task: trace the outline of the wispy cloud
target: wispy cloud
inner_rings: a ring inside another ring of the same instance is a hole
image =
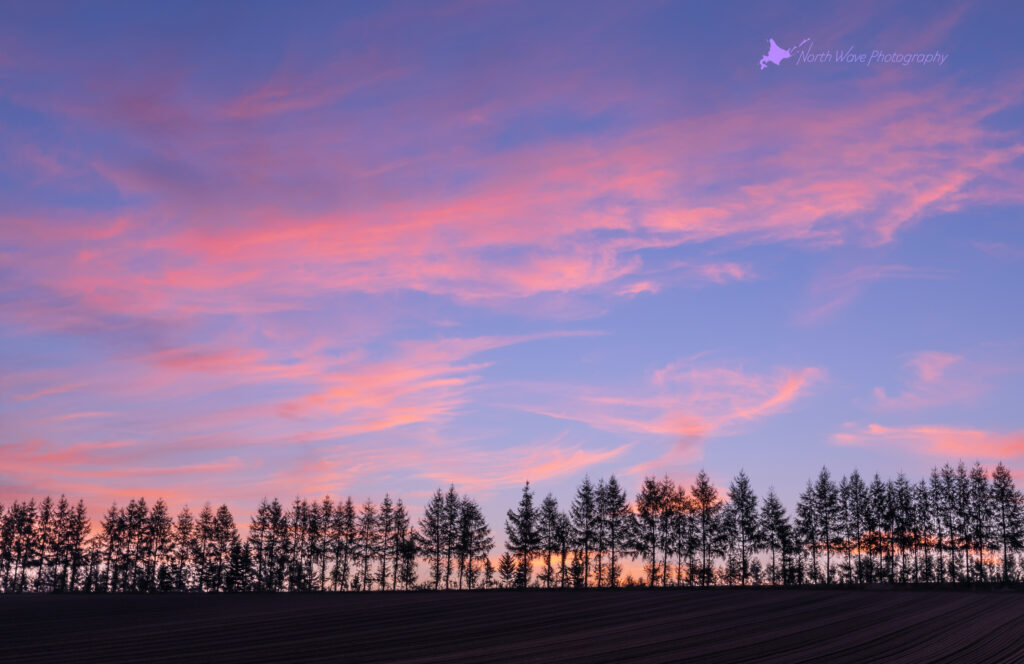
[[[816,280],[811,290],[812,304],[798,314],[798,321],[804,324],[814,323],[832,316],[862,295],[869,286],[877,282],[889,279],[943,279],[949,277],[947,273],[937,270],[899,265],[861,265],[853,269]]]
[[[928,425],[922,426],[888,427],[876,424],[871,424],[866,427],[838,433],[833,436],[836,443],[843,445],[899,445],[915,453],[947,458],[1015,459],[1024,454],[1024,431],[1006,432]]]
[[[544,405],[518,405],[520,409],[554,418],[580,422],[599,430],[628,435],[654,436],[668,443],[669,451],[634,468],[629,472],[698,460],[705,439],[735,432],[760,419],[786,410],[824,378],[825,372],[818,368],[780,369],[768,374],[747,373],[739,369],[699,366],[690,361],[670,364],[652,373],[647,386],[628,394],[604,393],[581,386],[564,386],[555,394],[542,389]]]

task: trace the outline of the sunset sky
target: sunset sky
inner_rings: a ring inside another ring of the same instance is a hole
[[[243,3],[5,4],[0,29],[0,502],[64,492],[99,509],[141,494],[173,505],[227,502],[243,524],[261,497],[402,495],[417,510],[431,490],[450,482],[481,500],[496,531],[524,480],[567,501],[582,475],[617,475],[632,495],[645,474],[668,474],[688,484],[702,466],[721,486],[744,467],[761,494],[774,484],[788,504],[819,467],[918,476],[944,461],[1002,461],[1024,473],[1024,78],[1021,3],[750,3],[489,3],[465,1],[430,3]],[[783,62],[759,69],[770,38],[786,49],[810,37],[814,50],[949,54],[943,65]]]

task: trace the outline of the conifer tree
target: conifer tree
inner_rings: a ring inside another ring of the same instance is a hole
[[[458,537],[458,530],[459,512],[461,508],[461,502],[453,484],[444,495],[443,510],[443,523],[444,573],[444,584],[446,589],[450,589],[452,585],[452,578],[455,562]]]
[[[584,588],[589,584],[591,555],[595,543],[597,523],[597,511],[595,490],[589,476],[585,476],[577,491],[570,513],[578,552],[578,558],[582,567],[582,581]]]
[[[517,510],[508,510],[505,528],[507,537],[506,547],[516,557],[517,565],[517,573],[516,586],[524,588],[529,585],[533,561],[540,549],[540,535],[538,529],[539,512],[533,505],[533,493],[530,489],[529,482],[525,483]]]
[[[1024,548],[1024,532],[1022,532],[1022,503],[1024,497],[1016,487],[1010,472],[1003,463],[999,461],[992,476],[991,496],[994,520],[994,543],[1001,551],[1001,571],[1003,583],[1009,583],[1015,570],[1014,552]]]
[[[215,592],[221,591],[226,589],[233,551],[240,541],[234,521],[227,505],[222,503],[217,509],[213,519],[210,552],[208,589]],[[243,581],[239,578],[238,583]]]
[[[984,582],[989,578],[985,563],[985,550],[991,541],[991,525],[993,518],[992,496],[987,473],[979,462],[975,462],[969,474],[968,505],[969,525],[967,529],[968,545],[974,549],[976,565],[972,577]]]
[[[378,556],[378,582],[381,590],[388,589],[389,561],[393,548],[395,520],[394,505],[390,496],[386,493],[380,507],[377,524]]]
[[[713,562],[720,540],[718,536],[719,517],[722,505],[717,492],[703,468],[698,474],[690,493],[693,504],[695,516],[694,524],[701,558],[701,577],[702,585],[710,585],[713,581]]]
[[[196,542],[195,525],[190,509],[186,505],[180,512],[177,517],[172,538],[173,552],[171,558],[173,569],[171,576],[173,589],[180,591],[192,590],[196,581],[196,575],[194,569],[194,565]]]
[[[142,534],[143,582],[140,589],[148,591],[169,586],[169,571],[167,567],[167,559],[172,547],[172,541],[173,521],[169,513],[166,502],[162,499],[158,499],[154,504],[144,525]]]
[[[760,517],[760,529],[763,534],[765,545],[770,555],[770,577],[772,586],[785,578],[785,570],[780,570],[780,566],[784,561],[785,551],[789,548],[790,536],[790,525],[784,508],[773,487],[764,499]]]
[[[517,565],[515,560],[510,553],[506,550],[499,559],[498,572],[501,582],[503,588],[511,588],[516,581],[517,575]]]
[[[479,504],[468,496],[462,496],[457,524],[458,539],[456,546],[456,556],[458,563],[458,588],[462,589],[464,580],[470,589],[474,588],[477,584],[483,563],[488,557],[490,551],[493,547],[493,541],[490,530]]]
[[[808,479],[805,490],[800,494],[796,509],[796,532],[803,549],[809,552],[811,557],[811,570],[810,575],[812,581],[817,581],[819,576],[818,555],[820,549],[821,537],[819,514],[816,503],[816,495],[814,487]]]
[[[97,543],[102,549],[105,573],[103,581],[103,589],[108,592],[114,592],[120,590],[121,568],[121,550],[124,527],[123,513],[114,503],[108,510],[101,524],[102,533],[100,542]]]
[[[336,507],[332,518],[331,531],[333,542],[334,567],[332,571],[332,586],[334,590],[343,590],[349,587],[356,550],[357,531],[355,507],[351,497],[347,497],[344,504],[339,503]]]
[[[555,539],[559,560],[559,570],[558,575],[559,587],[564,588],[570,587],[570,582],[572,578],[571,571],[571,566],[568,561],[574,542],[574,530],[568,515],[560,511],[555,532]]]
[[[652,587],[656,585],[659,578],[658,545],[661,540],[660,533],[661,513],[665,508],[668,497],[665,493],[663,485],[653,477],[648,476],[644,480],[636,497],[636,510],[631,541],[632,548],[643,560],[648,585]]]
[[[394,530],[390,545],[392,558],[392,590],[397,589],[403,566],[403,553],[407,540],[411,538],[409,514],[401,498],[396,501],[394,516]]]
[[[484,559],[484,588],[493,588],[495,583],[495,577],[496,571],[491,562],[489,557]]]
[[[408,590],[414,587],[416,583],[417,574],[416,565],[416,558],[418,554],[418,545],[419,539],[415,529],[410,529],[409,533],[401,542],[399,550],[401,565],[399,572],[399,580],[402,585],[403,589]]]
[[[424,513],[419,522],[419,547],[422,553],[427,559],[431,574],[431,580],[435,591],[439,588],[443,579],[445,546],[448,529],[445,520],[445,500],[441,489],[437,489],[424,509]]]
[[[362,506],[359,514],[357,527],[358,533],[358,553],[360,564],[359,578],[360,582],[358,589],[363,590],[368,590],[372,589],[373,578],[372,573],[372,563],[377,556],[378,538],[378,518],[377,507],[369,497]]]
[[[194,556],[198,584],[198,588],[202,593],[213,589],[216,562],[215,517],[212,507],[209,503],[205,503],[196,521],[196,532]]]
[[[556,577],[553,561],[553,557],[559,549],[559,529],[561,521],[561,514],[559,510],[557,501],[553,495],[549,493],[544,499],[541,504],[538,525],[540,544],[543,559],[544,569],[540,577],[541,581],[547,589],[554,585]]]
[[[730,536],[732,540],[736,542],[739,550],[741,585],[746,585],[749,577],[749,568],[753,555],[759,550],[761,542],[757,498],[751,486],[748,476],[741,470],[731,483],[728,493],[731,530]]]
[[[609,556],[605,578],[609,587],[618,587],[622,570],[619,560],[627,550],[630,537],[631,516],[625,490],[621,486],[613,474],[597,497],[597,509],[600,515],[600,521],[605,531],[604,539]]]
[[[825,563],[824,580],[826,584],[830,583],[832,575],[832,556],[840,531],[840,505],[838,489],[826,467],[822,467],[814,487],[814,493],[812,503],[815,513],[814,518],[817,525],[817,533],[825,552]]]
[[[56,555],[57,534],[56,529],[56,519],[53,502],[50,496],[46,496],[39,505],[35,532],[35,556],[31,562],[36,569],[36,573],[34,581],[34,590],[46,592],[52,589],[53,571]]]

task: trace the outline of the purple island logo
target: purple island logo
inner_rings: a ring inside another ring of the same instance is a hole
[[[792,51],[799,48],[809,41],[809,38],[802,41],[799,45],[786,49],[779,47],[773,39],[769,38],[769,52],[763,56],[760,61],[760,69],[764,70],[769,62],[778,66],[785,59],[792,57]]]
[[[922,52],[911,52],[907,53],[877,49],[870,51],[855,51],[853,45],[845,50],[839,49],[814,51],[814,43],[808,37],[795,46],[785,49],[779,46],[773,38],[768,38],[769,51],[762,56],[759,63],[761,71],[766,69],[769,63],[778,66],[786,59],[794,58],[797,65],[804,63],[819,64],[857,64],[868,66],[875,64],[898,64],[904,66],[915,64],[926,65],[935,64],[942,66],[950,54],[938,51],[926,53]]]

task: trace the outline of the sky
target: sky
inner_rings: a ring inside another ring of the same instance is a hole
[[[669,475],[688,485],[701,467],[722,487],[742,468],[762,495],[772,485],[789,504],[817,470],[921,476],[938,463],[1001,461],[1024,474],[1024,74],[1020,2],[697,3],[637,2],[486,3],[462,0],[430,3],[5,3],[0,31],[0,502],[64,492],[100,511],[112,501],[163,497],[173,506],[227,502],[243,524],[262,497],[402,496],[416,511],[435,488],[449,484],[479,499],[496,531],[525,481],[568,502],[580,478],[616,475],[632,495],[645,475]],[[890,61],[836,62],[836,53],[886,54]],[[771,38],[791,56],[760,68]]]

